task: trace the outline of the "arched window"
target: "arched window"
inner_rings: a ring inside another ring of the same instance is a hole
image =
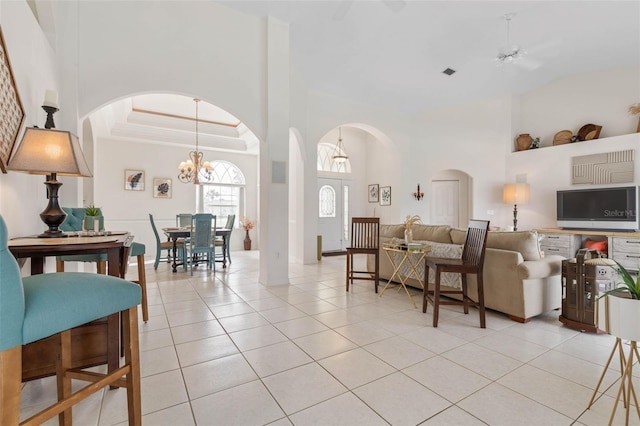
[[[213,171],[209,178],[201,173],[200,177],[202,190],[200,202],[202,206],[202,211],[213,214],[217,216],[217,226],[225,226],[228,215],[235,214],[236,218],[233,228],[239,228],[239,216],[244,213],[244,201],[245,179],[243,174],[237,166],[227,161],[212,161]]]
[[[317,149],[317,170],[322,171],[342,173],[351,173],[350,162],[348,158],[345,163],[337,163],[333,161],[333,157],[335,154],[335,145],[324,143],[319,143]],[[341,151],[340,155],[346,155],[346,153]]]
[[[335,190],[329,185],[323,185],[319,191],[319,217],[336,217],[336,197]]]

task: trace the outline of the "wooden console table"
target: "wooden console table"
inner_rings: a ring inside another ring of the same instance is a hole
[[[41,238],[33,237],[13,239],[8,242],[8,248],[17,260],[31,258],[31,275],[43,273],[45,258],[51,256],[68,255],[107,254],[109,275],[121,277],[124,273],[128,258],[129,246],[133,237],[127,231],[104,236],[56,238]],[[72,344],[72,368],[83,368],[108,363],[108,370],[113,371],[119,367],[119,318],[117,313],[73,329],[71,334]],[[22,351],[23,361],[23,381],[55,375],[57,351],[59,339],[55,335],[24,346]]]

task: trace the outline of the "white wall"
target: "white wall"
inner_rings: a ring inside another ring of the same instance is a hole
[[[165,146],[132,140],[108,138],[99,138],[95,150],[98,161],[94,175],[95,205],[102,208],[105,219],[105,228],[113,230],[127,230],[135,234],[135,240],[147,244],[147,259],[155,257],[155,240],[149,222],[148,214],[153,214],[157,228],[175,226],[175,215],[181,213],[191,213],[196,211],[196,186],[192,183],[181,183],[177,177],[177,165],[187,157],[189,151],[179,147]],[[207,160],[222,160],[230,162],[239,167],[246,179],[247,216],[255,220],[257,216],[257,157],[252,155],[241,155],[202,149]],[[139,169],[145,171],[145,191],[129,191],[124,189],[124,169]],[[153,198],[152,178],[171,178],[173,186],[171,199]],[[244,230],[239,229],[232,233],[231,250],[243,250]],[[259,243],[257,228],[250,232],[253,242],[252,249],[259,249]]]
[[[0,23],[18,91],[25,113],[24,126],[44,126],[46,115],[41,108],[47,88],[57,90],[58,82],[55,61],[55,52],[40,29],[26,2],[0,2]],[[45,177],[9,171],[8,174],[0,174],[0,212],[7,223],[10,237],[29,235],[42,232],[46,228],[39,218],[39,213],[47,206],[46,191],[44,184]],[[64,184],[60,191],[61,200],[71,199],[75,196],[78,178],[59,178]],[[62,115],[69,111],[62,111],[55,115],[57,123]],[[21,138],[22,131],[16,143],[18,145]]]

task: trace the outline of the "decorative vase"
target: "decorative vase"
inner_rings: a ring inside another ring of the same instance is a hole
[[[407,245],[413,242],[413,235],[411,227],[404,230],[404,236],[405,244],[407,244]]]
[[[244,241],[244,250],[251,250],[251,245],[252,241],[250,238],[248,229],[246,229],[246,235]]]
[[[531,146],[533,141],[533,138],[529,135],[531,134],[520,134],[516,139],[516,143],[518,151],[528,150]]]
[[[104,219],[101,215],[99,216],[85,216],[84,221],[84,230],[89,231],[94,231],[96,232],[104,229]]]

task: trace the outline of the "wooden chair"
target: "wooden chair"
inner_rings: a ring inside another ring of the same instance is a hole
[[[116,277],[90,273],[65,272],[41,274],[22,278],[18,264],[7,247],[8,231],[5,223],[0,215],[0,331],[0,425],[38,425],[58,415],[60,425],[72,425],[72,406],[107,386],[127,388],[128,420],[130,425],[141,425],[141,403],[137,305],[141,302],[141,286]],[[120,367],[108,373],[103,374],[72,367],[71,346],[71,328],[117,313],[121,314],[124,363]],[[58,342],[56,368],[58,401],[50,406],[19,423],[22,373],[22,346],[54,335]],[[72,379],[90,382],[84,387],[72,393]]]
[[[379,275],[379,226],[380,222],[378,217],[352,217],[351,240],[351,246],[346,249],[347,253],[346,278],[346,291],[349,291],[349,286],[353,283],[353,279],[371,280],[375,281],[375,293],[378,293]],[[375,256],[375,270],[373,276],[370,272],[354,270],[353,254],[369,254]]]
[[[427,303],[431,303],[434,307],[433,322],[433,327],[437,327],[439,310],[439,305],[463,305],[465,314],[469,313],[469,305],[478,306],[480,315],[480,328],[486,328],[483,286],[483,269],[489,221],[471,220],[468,227],[466,238],[461,259],[453,258],[444,258],[426,257],[425,262],[425,274],[423,296],[423,314],[427,309]],[[450,290],[442,291],[440,287],[441,274],[446,272],[461,273],[461,290]],[[467,274],[475,274],[477,278],[478,302],[474,301],[467,296]],[[441,301],[440,296],[444,294],[462,294],[462,301],[451,300]],[[429,272],[430,268],[435,270],[435,284],[432,291],[429,286]]]

